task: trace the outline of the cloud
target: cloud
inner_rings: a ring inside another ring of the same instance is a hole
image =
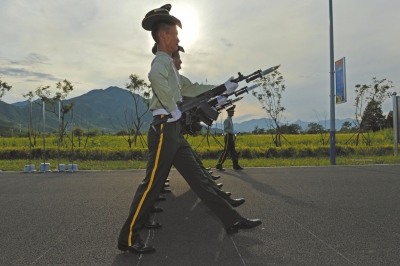
[[[1,66],[2,65],[14,65],[29,66],[33,66],[38,65],[49,64],[45,61],[49,61],[49,58],[46,56],[41,54],[35,53],[30,53],[25,57],[19,60],[14,60],[2,57],[0,57]]]
[[[31,77],[39,79],[43,79],[57,81],[60,79],[55,78],[53,75],[44,73],[30,71],[25,69],[13,68],[0,68],[0,74],[3,74],[8,76],[21,77]],[[38,81],[37,80],[29,79],[24,80],[30,82],[34,81]]]
[[[248,0],[244,1],[213,1],[175,0],[171,14],[180,18],[184,25],[181,42],[187,53],[181,55],[184,63],[182,73],[194,82],[203,82],[207,79],[207,84],[220,84],[239,71],[246,74],[282,63],[280,71],[285,78],[287,89],[282,102],[287,109],[283,115],[290,120],[313,120],[316,114],[311,110],[329,109],[329,18],[327,1],[297,1],[293,0],[271,1]],[[13,92],[22,92],[33,85],[41,85],[60,77],[73,81],[77,86],[71,96],[77,96],[90,90],[112,86],[123,87],[129,74],[137,74],[146,80],[153,56],[150,51],[154,43],[149,32],[142,30],[141,21],[147,12],[161,5],[158,0],[149,0],[138,5],[136,1],[117,0],[113,1],[94,0],[90,1],[0,0],[0,17],[7,22],[7,27],[0,27],[1,44],[0,55],[0,73],[11,73],[6,79],[13,87]],[[365,0],[336,1],[334,7],[334,26],[335,60],[345,56],[347,68],[348,103],[336,107],[337,117],[349,117],[353,115],[354,85],[369,83],[373,76],[390,79],[398,86],[400,82],[398,77],[400,46],[392,44],[400,43],[400,35],[395,33],[400,31],[400,20],[397,11],[400,7],[400,1],[386,0],[379,1]],[[254,97],[250,96],[239,102],[240,107],[235,117],[250,114],[261,117],[260,105]],[[3,100],[15,101],[20,99],[10,93]]]
[[[193,54],[201,56],[210,56],[214,54],[210,52],[200,51],[194,51]]]
[[[230,41],[224,38],[221,38],[221,41],[228,47],[232,47],[233,45]]]

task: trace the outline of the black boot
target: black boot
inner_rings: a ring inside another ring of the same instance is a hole
[[[224,169],[221,164],[217,164],[216,166],[216,170],[217,169],[221,171],[225,171],[225,167]]]
[[[212,180],[216,180],[220,178],[222,176],[218,175],[216,176],[212,175],[210,176],[214,179]]]
[[[242,170],[245,168],[243,168],[238,164],[238,160],[233,160],[233,169],[236,170]]]

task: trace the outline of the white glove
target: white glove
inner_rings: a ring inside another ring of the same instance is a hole
[[[233,93],[238,87],[238,84],[234,82],[231,82],[232,79],[234,79],[233,75],[232,77],[228,79],[229,80],[224,83],[226,84],[224,84],[227,90],[226,89],[227,94]]]
[[[217,96],[218,105],[224,104],[227,100],[228,98],[224,96]]]
[[[181,111],[177,108],[169,114],[173,115],[172,116],[172,118],[169,118],[167,121],[167,123],[173,122],[178,120],[180,119],[182,115]]]
[[[235,136],[238,132],[236,130],[233,131],[233,132]]]

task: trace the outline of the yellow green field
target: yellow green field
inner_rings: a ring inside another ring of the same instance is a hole
[[[0,138],[0,169],[4,171],[22,171],[25,165],[30,163],[35,164],[37,169],[42,161],[50,162],[51,169],[55,169],[59,159],[61,164],[77,163],[80,170],[108,170],[141,169],[145,168],[147,156],[147,149],[142,147],[139,143],[130,149],[125,139],[121,136],[104,135],[89,138],[85,147],[85,139],[74,138],[74,148],[72,152],[70,139],[66,139],[58,154],[58,147],[57,138],[53,136],[47,136],[45,146],[46,156],[43,158],[43,138],[37,138],[36,146],[30,150],[28,138]],[[320,135],[285,135],[286,140],[281,147],[275,147],[269,135],[239,135],[236,139],[237,150],[241,151],[240,164],[245,167],[308,166],[330,165],[330,144],[322,144]],[[393,131],[387,128],[375,134],[372,145],[368,146],[360,140],[360,144],[356,146],[351,139],[352,134],[336,134],[336,149],[337,155],[336,164],[341,165],[382,164],[395,164],[400,163],[399,157],[394,156]],[[223,136],[200,136],[190,137],[186,138],[193,148],[201,157],[205,166],[213,168],[222,149],[218,142],[223,143]],[[224,166],[231,167],[231,161],[227,160]]]

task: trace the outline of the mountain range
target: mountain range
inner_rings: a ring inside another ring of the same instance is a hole
[[[254,130],[256,126],[260,128],[268,129],[270,124],[272,123],[272,120],[268,118],[262,118],[258,119],[254,119],[246,121],[239,123],[234,123],[234,128],[239,132],[250,132]],[[300,120],[293,121],[295,122],[281,123],[282,124],[289,124],[287,125],[294,124],[298,124],[305,132],[308,128],[308,124],[312,122],[315,123],[322,125],[325,129],[329,129],[330,127],[330,120],[314,121],[308,122]],[[336,130],[340,130],[344,122],[348,122],[353,123],[351,122],[355,120],[354,119],[348,118],[344,119],[337,119],[335,120],[335,124]]]
[[[126,120],[135,113],[135,108],[133,98],[131,94],[128,90],[117,87],[110,87],[106,89],[96,89],[77,97],[66,100],[63,103],[67,104],[73,102],[74,106],[73,122],[75,127],[79,126],[85,130],[94,129],[108,133],[114,133],[126,128]],[[11,130],[16,131],[20,130],[27,131],[30,113],[30,102],[26,101],[10,104],[0,101],[0,134],[9,134]],[[256,127],[268,129],[268,119],[262,118],[260,119],[254,119],[239,123],[234,123],[235,130],[242,132],[251,132]],[[33,127],[39,131],[43,130],[43,112],[41,100],[37,100],[32,103],[32,121]],[[45,117],[45,132],[52,132],[57,130],[58,122],[58,104],[50,112],[46,112]],[[150,111],[143,116],[142,120],[144,123],[142,130],[148,130],[152,117]],[[342,125],[345,121],[354,121],[348,117],[347,119],[336,119],[336,128],[340,129]],[[289,124],[296,123],[306,130],[309,122],[298,120]],[[71,126],[71,112],[64,117],[66,122]],[[211,132],[221,132],[221,126],[217,124],[217,126],[211,129]],[[138,109],[140,114],[147,108],[140,102]],[[329,128],[329,121],[323,121],[315,122]],[[70,132],[70,128],[66,129]]]
[[[73,121],[74,127],[78,126],[84,129],[96,129],[110,133],[114,133],[123,129],[127,126],[125,120],[129,120],[131,115],[135,113],[134,101],[131,93],[127,90],[116,87],[108,87],[110,88],[93,90],[80,96],[63,101],[64,104],[74,103],[73,116]],[[23,132],[27,130],[29,122],[30,110],[30,101],[19,102],[12,104],[8,104],[0,101],[0,133],[3,134],[11,129],[18,130],[22,128]],[[43,113],[41,100],[37,100],[32,103],[32,114],[33,128],[42,131],[43,125]],[[58,105],[56,104],[53,109],[45,114],[45,131],[48,132],[56,131],[58,126]],[[142,119],[145,123],[144,130],[148,129],[150,120],[152,119],[151,113],[146,113]],[[146,108],[140,100],[138,107],[139,114],[142,114]],[[65,120],[70,126],[72,122],[72,113],[65,115]]]

